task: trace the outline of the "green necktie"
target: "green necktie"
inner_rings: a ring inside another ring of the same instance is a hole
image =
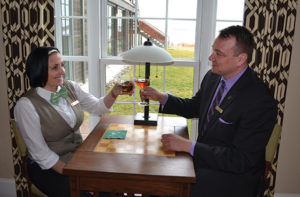
[[[55,93],[51,93],[51,97],[50,102],[55,105],[58,105],[59,99],[59,97],[67,98],[67,90],[65,86],[63,86],[60,90],[60,91]]]

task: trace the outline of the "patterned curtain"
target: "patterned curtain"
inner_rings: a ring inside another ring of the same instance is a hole
[[[5,65],[7,81],[8,104],[10,112],[10,117],[13,118],[13,108],[19,98],[30,89],[29,81],[25,73],[25,65],[26,59],[30,52],[39,46],[54,46],[54,0],[21,0],[17,1],[13,0],[1,0],[1,6],[0,4],[2,19],[2,25],[5,59]],[[11,130],[13,158],[16,184],[17,196],[28,196],[28,186],[26,178],[24,176],[24,169],[22,169],[22,161],[17,150],[16,141],[12,130]]]
[[[278,124],[282,125],[284,112],[285,100],[291,57],[294,32],[295,27],[297,0],[245,0],[244,21],[244,26],[246,27],[255,35],[256,47],[250,66],[256,71],[258,75],[269,87],[278,103]],[[272,165],[268,175],[268,188],[264,191],[264,196],[274,196],[274,190],[276,174],[278,155],[279,145]]]

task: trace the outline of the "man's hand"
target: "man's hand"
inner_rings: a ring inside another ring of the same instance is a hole
[[[166,93],[159,92],[159,91],[149,86],[145,87],[145,89],[140,91],[140,94],[141,100],[150,99],[150,100],[159,101],[160,103],[165,99],[166,95]]]
[[[161,141],[163,145],[166,149],[176,151],[181,151],[185,152],[190,153],[190,148],[192,144],[192,141],[189,140],[177,135],[173,134],[163,134],[162,137]]]

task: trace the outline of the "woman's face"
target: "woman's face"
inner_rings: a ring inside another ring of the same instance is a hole
[[[56,91],[58,86],[62,86],[63,82],[63,78],[65,74],[65,70],[63,66],[62,55],[61,57],[60,53],[57,52],[52,54],[48,57],[48,79],[46,85],[43,87],[47,90],[54,92]]]

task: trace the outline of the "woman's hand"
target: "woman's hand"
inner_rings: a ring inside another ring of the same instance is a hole
[[[111,108],[111,106],[112,106],[119,95],[126,95],[124,94],[131,96],[132,96],[132,95],[134,91],[134,82],[132,81],[130,81],[131,86],[132,84],[132,89],[128,92],[122,92],[122,85],[120,83],[116,83],[112,89],[111,89],[110,93],[105,96],[104,98],[104,102],[107,108]]]
[[[123,92],[125,91],[121,91],[123,90],[122,87],[123,84],[117,83],[115,84],[110,93],[113,98],[115,99],[120,95],[127,95],[132,96],[134,91],[135,85],[134,87],[134,83],[133,81],[129,81],[131,89],[130,87],[129,91]]]
[[[58,160],[54,166],[52,168],[53,170],[60,174],[64,173],[63,172],[63,169],[65,165],[65,163],[63,161],[59,160]]]
[[[149,86],[145,87],[144,90],[141,90],[140,93],[141,100],[150,99],[155,101],[159,101],[161,103],[163,102],[166,96],[166,93],[159,92],[159,91]]]

